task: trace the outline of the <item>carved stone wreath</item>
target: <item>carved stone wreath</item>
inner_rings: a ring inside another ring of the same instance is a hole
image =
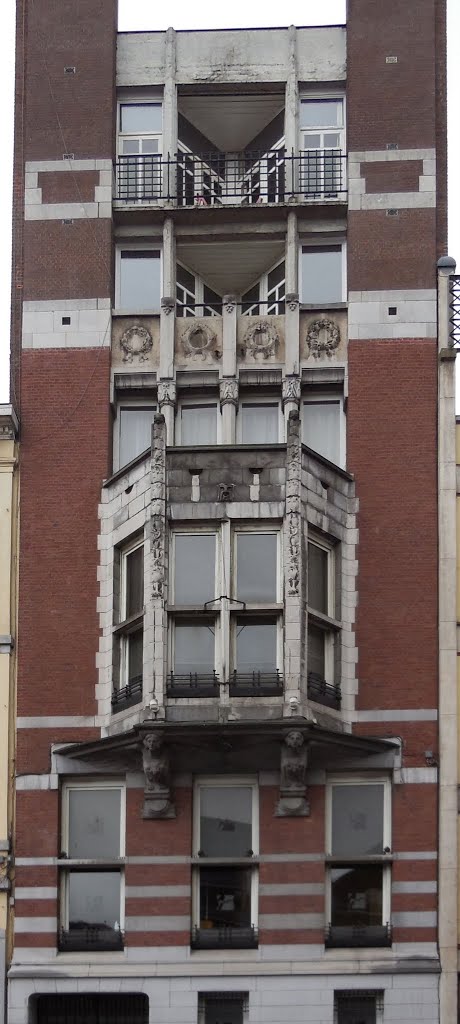
[[[214,347],[216,343],[217,337],[215,333],[207,324],[199,323],[195,324],[191,324],[183,332],[181,336],[181,344],[185,355],[193,359],[200,359],[205,360],[207,355],[214,355]]]
[[[122,361],[132,363],[134,358],[138,358],[140,362],[146,361],[147,357],[153,346],[153,339],[149,330],[141,325],[133,325],[125,330],[120,338],[120,347],[124,353]]]
[[[307,331],[306,342],[311,354],[314,358],[320,358],[323,353],[330,357],[340,344],[340,328],[335,322],[327,318],[321,318],[310,323]]]
[[[277,347],[279,342],[279,336],[274,326],[267,321],[261,320],[249,327],[244,334],[245,352],[255,358],[261,357],[265,360],[275,356]]]

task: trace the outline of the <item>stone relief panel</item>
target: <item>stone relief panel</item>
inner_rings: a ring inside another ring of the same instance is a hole
[[[317,366],[338,363],[343,364],[347,358],[347,315],[345,311],[339,310],[322,310],[308,313],[300,312],[300,358],[303,365]]]
[[[185,367],[202,368],[211,366],[218,368],[222,355],[222,317],[209,317],[177,318],[175,324],[175,361],[177,367]]]
[[[238,318],[237,327],[237,359],[239,363],[250,365],[262,365],[283,363],[285,359],[285,325],[284,316],[266,315],[267,316],[242,316]]]
[[[112,321],[112,366],[119,370],[124,370],[132,372],[136,370],[147,371],[159,367],[160,340],[159,317],[114,317]]]

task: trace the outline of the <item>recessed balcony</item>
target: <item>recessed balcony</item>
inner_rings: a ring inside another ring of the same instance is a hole
[[[120,156],[114,166],[114,196],[118,207],[171,203],[179,207],[247,206],[285,203],[294,201],[301,203],[346,202],[347,194],[346,169],[346,155],[340,150],[313,149],[290,155],[282,148],[265,151],[249,151],[233,154],[216,152],[205,154],[180,151],[171,157],[158,154]]]

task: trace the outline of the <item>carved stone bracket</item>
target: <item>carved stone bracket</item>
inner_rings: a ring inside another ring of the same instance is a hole
[[[188,358],[205,360],[208,355],[216,357],[215,346],[216,348],[217,337],[215,331],[207,324],[202,321],[199,321],[188,325],[181,335],[180,342],[183,352]]]
[[[244,335],[244,344],[243,348],[244,352],[255,358],[269,359],[275,357],[279,341],[279,336],[277,331],[273,324],[266,320],[260,320],[247,328]]]
[[[282,394],[283,406],[288,402],[294,402],[298,405],[300,404],[301,392],[301,384],[300,377],[291,375],[284,378],[282,382]]]
[[[161,309],[164,314],[169,316],[170,313],[174,310],[175,306],[175,301],[173,297],[167,296],[161,298]]]
[[[238,406],[239,390],[239,383],[237,378],[224,378],[220,380],[220,401],[221,405],[228,403]]]
[[[310,807],[307,797],[306,777],[308,748],[301,730],[290,730],[285,736],[281,748],[280,781],[280,794],[275,816],[308,816],[310,812]]]
[[[176,383],[172,380],[167,380],[158,382],[158,402],[160,406],[167,405],[175,406],[176,398]]]
[[[287,306],[291,312],[295,312],[299,304],[299,298],[298,294],[293,292],[294,293],[287,293],[285,297],[285,301]]]
[[[148,353],[152,350],[153,344],[153,339],[149,330],[140,324],[134,324],[124,330],[120,338],[119,344],[123,352],[123,362],[127,362],[132,363],[136,357],[141,362],[147,361]]]
[[[340,343],[340,329],[338,324],[326,317],[322,317],[310,323],[307,330],[306,343],[310,353],[315,358],[320,358],[323,353],[330,358]]]
[[[230,315],[234,311],[237,301],[236,297],[233,295],[225,295],[223,298],[223,308],[225,312]]]
[[[176,814],[174,803],[171,797],[171,787],[169,754],[163,742],[163,737],[150,732],[143,736],[142,751],[142,757],[145,782],[144,793],[144,802],[142,814],[143,819],[155,819],[174,818]]]

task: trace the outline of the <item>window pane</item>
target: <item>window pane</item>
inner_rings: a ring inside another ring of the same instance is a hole
[[[223,868],[200,868],[200,928],[240,927],[247,928],[251,926],[251,869],[227,867]]]
[[[208,405],[192,405],[182,406],[181,411],[181,441],[182,445],[202,445],[215,444],[217,440],[217,404],[210,404]]]
[[[175,632],[174,672],[181,675],[191,673],[210,674],[214,671],[215,661],[214,649],[215,641],[215,631],[213,625],[188,624],[176,623]]]
[[[158,251],[148,250],[122,250],[120,261],[120,309],[150,309],[155,310],[160,308],[160,255]]]
[[[125,563],[126,569],[126,601],[125,618],[129,618],[143,611],[144,596],[144,550],[143,545],[130,552],[126,557]]]
[[[247,602],[260,602],[271,603],[277,601],[277,534],[237,533],[237,596],[239,600]]]
[[[102,789],[73,789],[69,791],[69,830],[68,857],[82,859],[89,858],[114,857],[120,856],[120,830],[121,790],[104,788]]]
[[[332,787],[332,854],[336,856],[359,856],[383,853],[383,828],[384,788],[383,784],[367,785],[337,785]]]
[[[331,924],[337,926],[356,927],[377,926],[382,925],[382,867],[377,865],[362,865],[354,867],[339,867],[331,869]]]
[[[325,680],[325,646],[326,634],[321,628],[309,623],[308,628],[307,661],[308,672],[311,672],[318,676],[321,680]]]
[[[279,408],[278,403],[244,403],[241,407],[241,439],[243,444],[260,444],[279,443]]]
[[[71,872],[68,878],[69,908],[69,928],[74,928],[98,925],[113,928],[120,928],[120,875],[119,871],[89,872]]]
[[[205,997],[205,1013],[204,1024],[243,1024],[243,998]]]
[[[308,603],[310,607],[324,614],[329,614],[328,599],[328,552],[314,543],[308,542]]]
[[[177,283],[187,290],[194,296],[195,292],[195,279],[194,275],[185,268],[179,264],[177,264],[176,269],[176,273]]]
[[[340,466],[340,425],[341,405],[340,400],[331,400],[329,401],[309,401],[303,403],[302,418],[302,437],[303,443],[330,461]]]
[[[252,848],[252,788],[248,786],[227,787],[223,786],[201,786],[200,791],[200,849],[207,857],[235,857],[248,856]]]
[[[237,619],[236,655],[236,672],[243,674],[255,672],[275,672],[277,668],[277,627],[276,622],[270,623],[251,623],[247,620]]]
[[[318,304],[332,302],[341,302],[343,298],[342,267],[342,246],[316,247],[302,246],[301,276],[301,303]]]
[[[175,543],[174,603],[180,605],[200,605],[213,599],[215,595],[215,535],[188,535],[176,534]]]
[[[121,468],[138,455],[150,448],[151,442],[151,428],[156,409],[156,405],[147,408],[131,407],[120,408],[119,413],[119,467]]]
[[[162,132],[162,107],[161,103],[156,104],[152,103],[144,104],[122,104],[120,108],[120,131],[135,134],[158,133]]]
[[[342,101],[334,99],[326,100],[309,100],[301,101],[300,112],[300,128],[330,127],[342,125]]]
[[[285,272],[285,265],[284,261],[281,263],[268,273],[267,284],[268,290],[269,292],[278,285],[283,284],[284,286]]]
[[[141,629],[129,634],[127,638],[128,646],[128,678],[126,682],[132,685],[133,683],[142,681],[143,671],[143,630]]]

